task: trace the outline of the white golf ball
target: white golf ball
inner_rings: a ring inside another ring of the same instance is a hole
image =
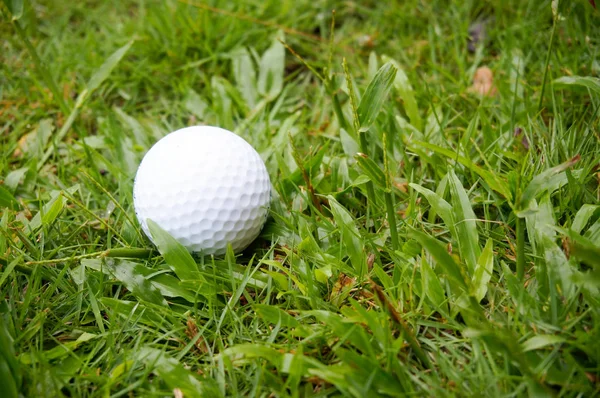
[[[259,234],[266,220],[270,202],[271,184],[264,162],[254,148],[238,135],[224,129],[208,126],[195,126],[178,130],[160,139],[145,155],[136,174],[133,192],[135,212],[145,234],[152,240],[152,236],[147,225],[147,220],[152,219],[191,252],[219,255],[225,253],[229,243],[236,253],[246,248]]]

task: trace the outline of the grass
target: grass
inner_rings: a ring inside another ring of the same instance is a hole
[[[5,396],[438,396],[594,396],[600,393],[600,159],[599,84],[600,14],[588,1],[560,2],[554,15],[550,1],[424,2],[245,1],[150,1],[26,2],[21,16],[16,1],[4,1],[1,6],[0,145],[0,271],[0,378]],[[245,137],[264,157],[274,188],[271,215],[259,239],[240,255],[194,259],[161,230],[158,250],[142,235],[132,209],[132,180],[141,157],[156,140],[174,129],[198,123],[223,126]],[[468,91],[477,67],[490,66],[498,94],[481,97]],[[475,20],[487,20],[487,38],[473,54],[467,51],[468,26]]]

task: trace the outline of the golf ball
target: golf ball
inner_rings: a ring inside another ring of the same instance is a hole
[[[236,253],[246,248],[259,234],[266,220],[270,202],[271,184],[264,162],[254,148],[239,136],[222,128],[207,126],[194,126],[178,130],[163,137],[146,153],[139,167],[135,178],[133,192],[135,212],[145,234],[153,240],[147,224],[148,219],[152,220],[190,251],[208,255],[220,255],[225,253],[229,243]]]

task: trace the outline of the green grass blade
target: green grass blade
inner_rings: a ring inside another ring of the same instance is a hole
[[[571,226],[571,230],[579,234],[581,233],[589,221],[591,217],[595,214],[598,209],[600,209],[600,206],[596,205],[588,204],[584,204],[578,211],[574,218]]]
[[[512,194],[506,181],[495,174],[475,164],[469,159],[463,156],[458,155],[453,151],[427,142],[419,141],[414,141],[414,144],[433,151],[450,159],[455,160],[481,177],[489,186],[493,190],[499,193],[510,201],[512,198]]]
[[[394,81],[396,74],[396,69],[392,63],[385,63],[378,71],[367,87],[361,99],[357,109],[359,124],[359,132],[366,132],[374,123],[385,101]]]
[[[169,386],[171,390],[176,389],[180,390],[183,395],[187,397],[217,397],[221,396],[217,387],[212,379],[205,378],[201,380],[181,363],[164,352],[155,348],[147,347],[141,347],[138,352],[133,353],[132,358],[142,363],[149,368],[155,373]]]
[[[564,76],[553,80],[552,84],[554,88],[571,88],[580,87],[588,89],[595,94],[600,95],[600,79],[596,77],[588,76]]]
[[[353,218],[351,214],[331,196],[328,196],[330,207],[341,237],[341,241],[343,242],[357,276],[362,279],[366,274],[366,266],[365,255],[363,251],[363,245],[361,241],[361,236]]]
[[[22,17],[23,13],[24,5],[24,0],[3,0],[3,2],[11,14],[11,20],[14,21],[18,20]]]
[[[417,130],[422,131],[423,124],[422,119],[419,113],[417,102],[415,96],[415,92],[404,70],[397,61],[384,55],[382,57],[383,62],[390,62],[396,68],[397,72],[394,81],[394,86],[401,98],[407,115],[410,120],[410,122]]]
[[[551,180],[551,178],[571,167],[579,161],[580,157],[577,156],[557,166],[548,169],[534,177],[522,193],[518,205],[518,210],[523,211],[528,210],[533,199],[553,186],[556,186],[556,182]],[[561,178],[566,181],[566,174]]]
[[[284,327],[295,328],[300,326],[300,323],[292,316],[286,312],[279,308],[269,305],[259,304],[255,304],[253,308],[258,315],[266,321],[275,325],[280,325]]]
[[[449,173],[449,184],[452,197],[452,205],[453,217],[455,222],[456,238],[462,258],[466,263],[469,269],[469,274],[473,275],[474,269],[476,268],[477,260],[481,252],[479,244],[479,235],[477,231],[476,217],[472,208],[467,194],[455,173],[451,170]]]
[[[106,265],[117,280],[124,284],[125,287],[141,300],[154,304],[162,306],[167,306],[167,302],[163,297],[160,292],[144,275],[143,266],[129,261],[120,261],[116,263],[107,259],[105,266]]]
[[[188,250],[157,224],[152,220],[148,219],[147,224],[157,247],[167,263],[173,270],[180,280],[194,280],[205,281],[198,271],[198,267]]]
[[[522,350],[525,352],[529,351],[536,350],[552,345],[563,343],[567,340],[564,337],[555,335],[537,335],[530,338],[521,344]]]
[[[430,190],[419,185],[414,183],[410,183],[409,186],[419,193],[425,197],[435,213],[439,215],[451,232],[452,236],[456,237],[455,227],[454,214],[453,216],[452,206],[438,194]]]
[[[438,277],[429,264],[425,256],[421,256],[421,267],[422,277],[423,291],[429,300],[431,305],[434,309],[444,313],[448,312],[446,296],[442,285]]]
[[[358,164],[365,174],[379,189],[386,189],[386,181],[384,173],[382,169],[371,159],[367,155],[363,154],[358,154],[354,156]]]
[[[0,207],[15,210],[19,208],[19,204],[17,200],[11,193],[11,192],[4,188],[5,187],[0,186]]]
[[[130,49],[134,42],[135,41],[130,41],[118,49],[108,57],[102,65],[96,70],[87,83],[84,91],[77,97],[76,107],[81,107],[87,99],[110,75],[118,64],[119,64]]]
[[[85,89],[79,95],[76,101],[75,108],[71,111],[67,120],[58,132],[51,142],[51,144],[38,164],[38,170],[41,170],[42,166],[46,163],[55,150],[55,146],[64,139],[85,103],[91,95],[108,77],[127,52],[134,42],[131,41],[116,51],[97,69],[88,82]]]
[[[494,256],[493,249],[493,241],[490,237],[487,241],[485,246],[478,259],[473,275],[472,286],[474,290],[473,295],[479,303],[485,296],[488,290],[488,285],[492,275],[493,271]]]
[[[457,294],[461,291],[468,292],[469,283],[464,271],[461,268],[447,251],[446,247],[439,241],[417,230],[411,232],[412,236],[435,258],[439,266],[443,268],[446,274],[450,279],[455,287],[460,291],[455,293]]]
[[[260,60],[258,81],[257,84],[258,93],[268,98],[274,99],[282,90],[283,85],[285,62],[285,48],[278,39],[274,39],[270,47],[265,52]],[[280,40],[284,40],[282,36]]]

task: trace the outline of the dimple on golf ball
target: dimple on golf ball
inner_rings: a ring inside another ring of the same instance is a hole
[[[194,126],[177,130],[160,139],[145,155],[136,174],[133,192],[135,212],[145,234],[153,240],[147,224],[148,219],[152,220],[190,251],[208,255],[220,255],[225,253],[229,243],[235,252],[243,250],[258,236],[266,220],[270,199],[271,184],[264,162],[254,148],[239,136],[222,128],[207,126]]]

